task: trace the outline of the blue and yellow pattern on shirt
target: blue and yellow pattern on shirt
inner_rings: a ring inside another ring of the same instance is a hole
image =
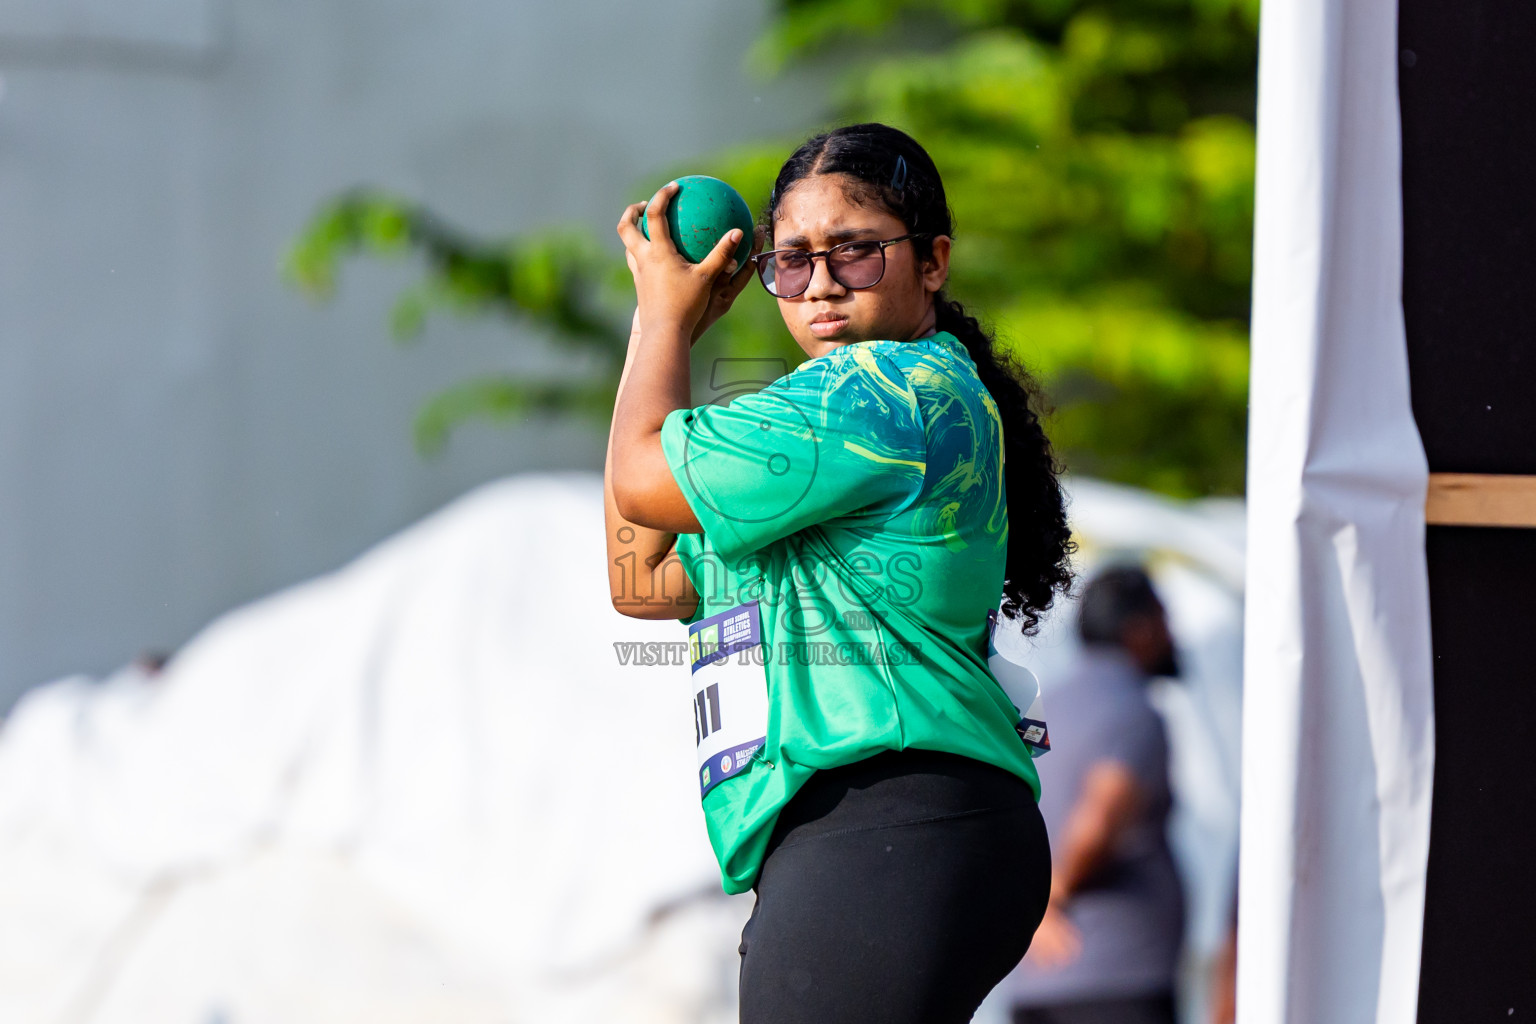
[[[869,341],[843,345],[729,405],[675,410],[665,418],[661,439],[666,458],[704,532],[677,536],[676,551],[701,600],[686,624],[752,599],[760,601],[769,701],[767,741],[749,770],[716,786],[703,800],[706,825],[729,894],[750,890],[779,810],[816,770],[857,761],[886,749],[925,748],[974,757],[1012,771],[1040,793],[1032,758],[1014,730],[1016,712],[986,667],[987,611],[1000,603],[1006,561],[1008,528],[1001,417],[962,343],[943,332],[913,341]]]

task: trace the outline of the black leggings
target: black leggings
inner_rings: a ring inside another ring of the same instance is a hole
[[[887,751],[850,765],[817,772],[780,813],[755,890],[757,898],[740,943],[740,1024],[947,1024],[967,1022],[989,991],[1021,960],[1044,913],[1050,886],[1050,854],[1046,831],[1028,784],[1007,770],[973,759],[937,751]]]

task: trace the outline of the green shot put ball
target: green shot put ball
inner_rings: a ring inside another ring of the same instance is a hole
[[[753,219],[746,202],[732,186],[717,178],[701,175],[688,175],[676,179],[680,189],[672,198],[667,209],[668,226],[674,246],[692,263],[700,263],[731,228],[742,230],[742,238],[735,255],[739,269],[750,256],[753,239]],[[648,212],[643,212],[640,221],[642,233],[649,239]]]

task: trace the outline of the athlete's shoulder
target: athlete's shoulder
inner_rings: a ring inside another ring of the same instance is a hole
[[[908,409],[916,417],[919,403],[909,375],[908,365],[896,351],[904,343],[896,342],[866,342],[847,346],[837,352],[838,360],[829,367],[829,382],[839,390],[876,399],[880,405],[894,405]]]
[[[952,334],[941,332],[927,337],[906,341],[873,341],[845,347],[845,355],[852,356],[861,350],[873,360],[898,367],[912,383],[932,383],[937,378],[949,378],[962,381],[977,377],[976,366],[967,349]]]
[[[906,368],[895,350],[902,342],[865,341],[841,346],[821,356],[807,361],[777,382],[790,389],[810,389],[848,394],[865,390],[912,394]]]
[[[836,353],[842,360],[865,366],[880,364],[900,366],[904,370],[918,362],[925,346],[922,341],[871,340],[841,347]]]

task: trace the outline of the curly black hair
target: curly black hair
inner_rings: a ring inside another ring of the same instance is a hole
[[[936,297],[936,328],[953,334],[963,343],[1000,412],[1004,430],[1004,476],[1010,523],[1002,612],[1007,618],[1022,618],[1024,634],[1036,633],[1040,618],[1059,593],[1068,594],[1073,582],[1070,559],[1076,548],[1070,534],[1059,476],[1063,470],[1041,425],[1042,391],[1032,375],[1008,353],[998,351],[992,334],[942,289]],[[769,231],[783,197],[794,184],[809,175],[838,174],[849,176],[845,194],[852,203],[881,207],[902,221],[908,231],[928,236],[913,240],[919,259],[931,258],[933,236],[953,236],[953,217],[937,167],[922,146],[906,133],[879,122],[843,126],[810,138],[791,155],[777,175],[764,217]]]

